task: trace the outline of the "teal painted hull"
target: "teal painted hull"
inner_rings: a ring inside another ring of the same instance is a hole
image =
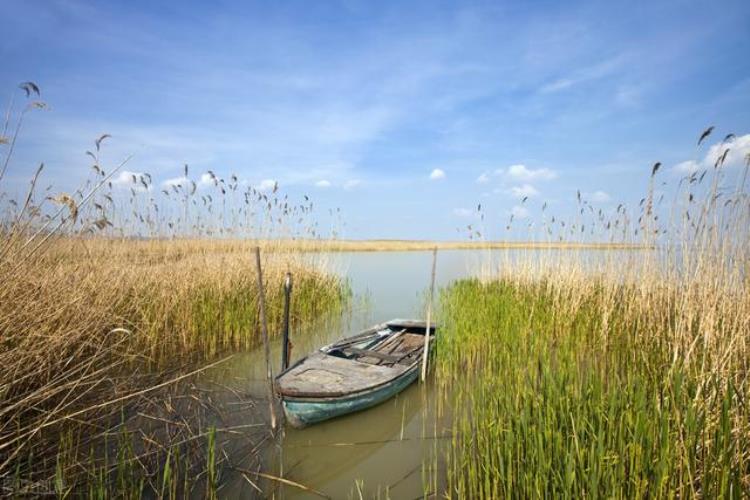
[[[388,383],[370,390],[345,396],[332,398],[300,398],[284,397],[282,402],[287,421],[293,426],[299,428],[346,414],[369,408],[389,399],[403,390],[416,380],[419,372],[419,365],[417,364]]]

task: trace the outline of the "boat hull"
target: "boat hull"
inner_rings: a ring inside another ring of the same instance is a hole
[[[283,396],[282,403],[287,422],[296,428],[303,428],[309,425],[350,413],[366,409],[381,403],[396,395],[415,381],[419,372],[419,364],[417,363],[392,380],[387,383],[369,390],[340,397],[316,398],[299,398]]]

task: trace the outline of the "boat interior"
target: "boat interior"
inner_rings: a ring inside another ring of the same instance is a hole
[[[328,355],[374,365],[388,366],[399,365],[410,365],[421,356],[424,344],[425,327],[407,324],[389,324],[385,327],[374,332],[370,332],[344,340],[330,346],[326,351]]]
[[[388,323],[379,325],[354,336],[324,347],[297,362],[279,375],[277,389],[284,397],[311,398],[339,397],[363,391],[384,384],[410,369],[413,364],[421,359],[424,347],[425,322],[406,320],[395,320]],[[430,330],[430,335],[434,335],[435,330],[434,325]]]

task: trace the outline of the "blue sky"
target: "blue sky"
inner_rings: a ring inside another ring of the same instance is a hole
[[[695,150],[697,135],[709,125],[717,125],[717,136],[750,134],[750,3],[746,1],[692,2],[333,2],[113,2],[4,0],[0,60],[0,97],[7,100],[22,80],[37,81],[50,108],[29,115],[2,190],[22,192],[36,164],[46,162],[46,179],[62,190],[72,190],[90,174],[90,163],[83,153],[102,132],[111,134],[103,157],[112,164],[134,153],[128,171],[151,173],[160,183],[180,176],[185,162],[197,174],[210,169],[227,178],[232,173],[254,187],[272,178],[293,196],[310,195],[322,210],[340,206],[346,223],[342,236],[356,238],[463,238],[456,228],[471,223],[477,203],[484,205],[488,237],[502,239],[509,214],[532,220],[546,201],[552,212],[564,215],[575,210],[576,191],[607,210],[621,201],[635,205],[646,189],[652,162],[663,161],[666,181],[677,178],[673,167],[685,161],[702,161],[707,151]]]

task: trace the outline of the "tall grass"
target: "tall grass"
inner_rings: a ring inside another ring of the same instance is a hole
[[[299,324],[342,309],[349,299],[346,284],[329,272],[324,258],[303,256],[294,245],[280,243],[280,238],[320,238],[309,197],[294,206],[275,184],[266,191],[248,187],[243,192],[235,175],[227,182],[211,173],[207,188],[200,192],[185,166],[182,180],[170,183],[163,198],[155,197],[157,186],[149,173],[130,173],[129,186],[117,185],[127,161],[108,167],[100,158],[110,138],[107,133],[97,139],[87,156],[92,163],[91,178],[73,194],[39,189],[44,167],[32,173],[30,189],[22,198],[0,194],[0,456],[0,480],[18,494],[24,484],[53,484],[59,494],[86,491],[97,497],[124,490],[138,496],[145,486],[154,493],[169,487],[174,494],[186,494],[191,486],[177,484],[195,474],[196,463],[208,474],[207,487],[215,489],[219,474],[218,428],[206,434],[209,413],[220,420],[224,410],[211,408],[210,398],[183,385],[178,391],[169,385],[231,353],[257,346],[259,328],[253,247],[262,246],[270,332],[277,333],[281,323],[283,275],[292,271],[295,281],[292,322]],[[21,110],[8,109],[0,143],[0,178],[14,167],[11,158],[26,113],[43,106],[30,99]],[[131,428],[132,420],[158,422],[159,432]],[[27,82],[22,87],[28,98],[39,97],[39,88]],[[200,454],[192,446],[203,442]]]
[[[715,497],[738,498],[750,494],[750,349],[749,233],[750,201],[744,182],[750,162],[732,174],[724,172],[721,158],[732,144],[722,144],[716,164],[683,178],[674,193],[675,205],[658,210],[653,188],[660,164],[655,165],[640,209],[638,223],[630,226],[631,239],[641,242],[645,250],[599,254],[538,252],[488,265],[481,279],[465,280],[447,287],[441,294],[442,331],[438,339],[436,375],[443,392],[443,404],[453,412],[454,437],[446,457],[449,496],[463,498],[534,497]],[[618,206],[619,228],[626,222]]]

